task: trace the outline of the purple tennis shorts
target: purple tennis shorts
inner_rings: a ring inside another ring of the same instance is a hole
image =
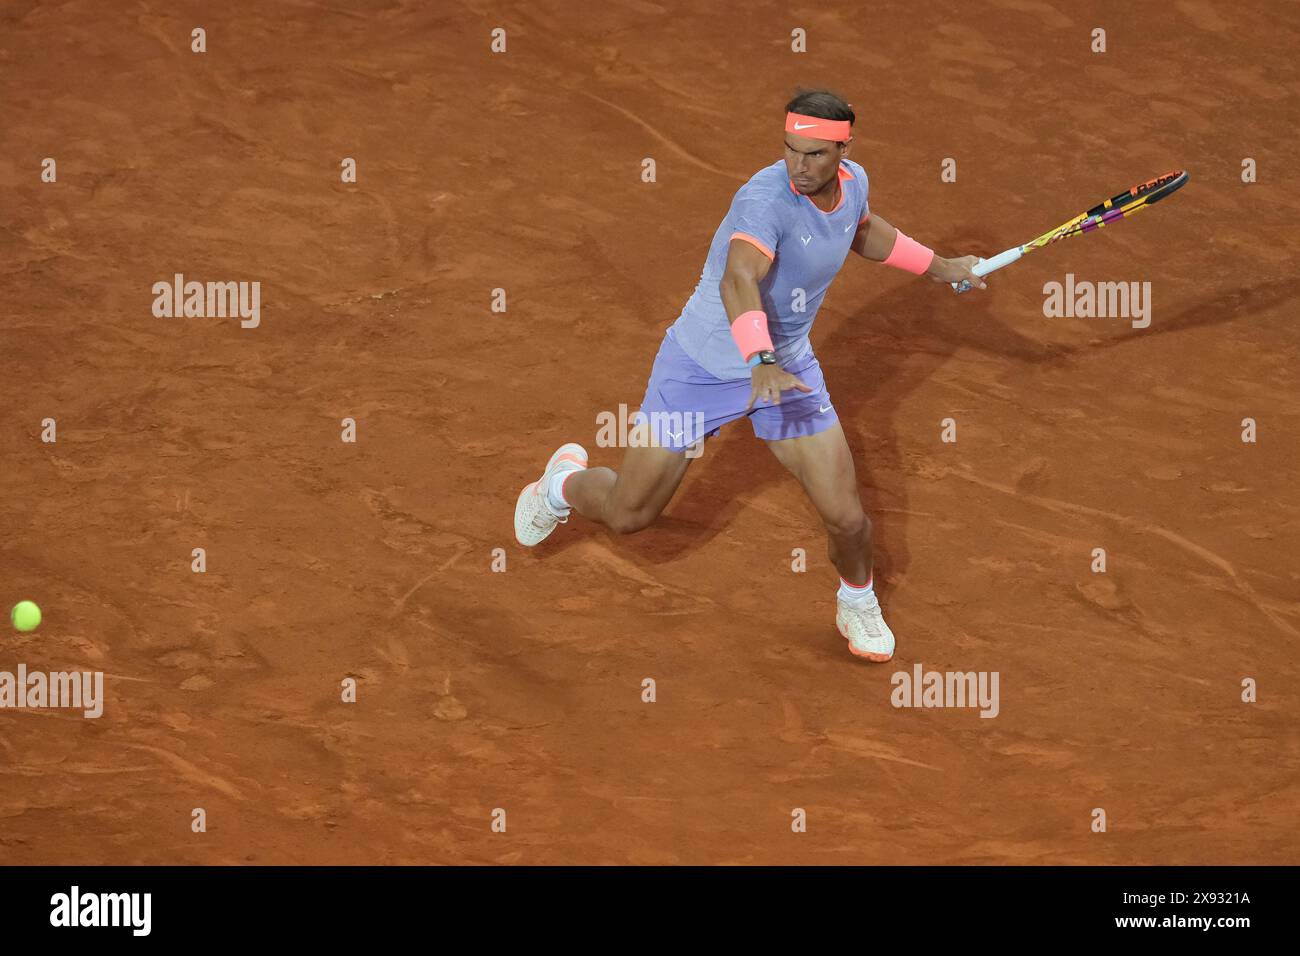
[[[635,423],[649,422],[656,445],[680,452],[704,437],[717,435],[722,425],[742,417],[749,417],[756,437],[770,441],[816,434],[834,425],[839,419],[832,405],[818,361],[812,351],[785,370],[813,389],[808,394],[793,388],[782,392],[780,405],[761,402],[746,411],[752,390],[750,379],[720,380],[701,367],[679,346],[670,327],[656,356],[640,410],[632,417]]]

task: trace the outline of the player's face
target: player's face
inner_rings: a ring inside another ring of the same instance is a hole
[[[785,160],[788,176],[798,192],[807,195],[816,194],[833,183],[837,176],[840,160],[847,152],[848,147],[827,141],[809,138],[787,133],[785,137]]]

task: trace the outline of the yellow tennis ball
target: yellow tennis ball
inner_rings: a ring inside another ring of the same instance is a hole
[[[21,632],[29,632],[34,630],[41,624],[42,616],[39,607],[32,601],[24,600],[15,605],[11,612],[11,620],[15,629]]]

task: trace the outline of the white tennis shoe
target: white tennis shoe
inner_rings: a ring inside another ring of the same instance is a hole
[[[559,448],[551,457],[541,478],[524,487],[517,499],[514,520],[516,537],[519,543],[527,547],[533,547],[549,536],[558,523],[567,522],[570,508],[558,513],[548,502],[548,492],[552,481],[563,472],[586,469],[588,461],[587,453],[581,445],[569,442]]]
[[[873,593],[868,605],[859,608],[837,601],[837,613],[836,624],[839,631],[848,641],[850,651],[856,656],[875,662],[887,662],[893,658],[895,647],[895,637],[883,618],[878,601]]]

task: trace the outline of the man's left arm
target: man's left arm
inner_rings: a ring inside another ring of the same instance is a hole
[[[871,261],[883,262],[888,259],[898,239],[898,229],[877,215],[871,214],[859,225],[851,245],[851,250]],[[986,289],[986,283],[971,272],[971,268],[979,261],[979,257],[972,255],[948,259],[940,256],[936,252],[925,274],[937,282],[959,282],[963,279],[969,279],[973,288]]]

